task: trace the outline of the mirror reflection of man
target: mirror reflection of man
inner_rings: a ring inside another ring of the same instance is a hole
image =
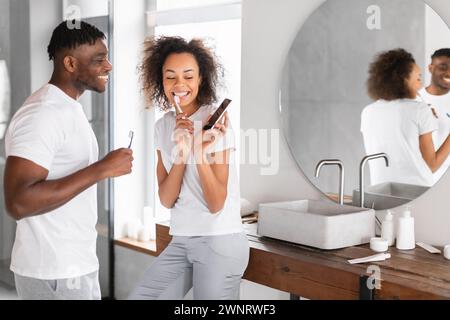
[[[439,128],[433,135],[433,139],[436,150],[440,147],[447,138],[450,132],[450,48],[444,48],[436,51],[432,56],[432,60],[429,66],[429,70],[432,76],[430,85],[427,87],[420,90],[419,92],[421,99],[431,106],[435,112],[435,116],[438,118]],[[450,166],[450,156],[444,163],[439,170],[434,173],[434,182],[438,181]]]

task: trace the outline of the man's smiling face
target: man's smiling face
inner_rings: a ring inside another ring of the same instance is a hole
[[[100,93],[105,91],[109,73],[112,69],[112,65],[108,60],[108,50],[104,40],[98,39],[94,45],[85,44],[76,49],[75,57],[77,60],[76,82],[82,89],[95,91]]]
[[[430,71],[432,75],[432,84],[442,90],[450,90],[450,57],[440,56],[442,57],[437,57],[433,59],[432,63],[430,66]]]

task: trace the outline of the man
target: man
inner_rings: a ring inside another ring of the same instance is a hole
[[[62,22],[53,32],[48,49],[49,58],[54,62],[54,70],[50,82],[31,95],[13,117],[7,132],[5,143],[7,157],[4,180],[6,210],[17,222],[16,236],[12,254],[11,269],[15,275],[16,288],[19,296],[24,299],[101,299],[98,277],[99,264],[96,254],[96,231],[97,213],[96,184],[102,179],[121,176],[131,172],[133,158],[131,149],[120,149],[112,152],[98,162],[98,145],[94,134],[78,100],[85,90],[104,92],[112,66],[107,58],[108,53],[104,34],[95,27],[83,22],[78,29],[69,29],[66,22]]]
[[[432,61],[429,66],[429,70],[432,76],[431,80],[431,84],[427,87],[419,91],[421,99],[431,106],[434,110],[435,116],[438,118],[439,128],[433,135],[433,140],[437,151],[447,138],[450,132],[450,52],[450,48],[444,48],[436,51],[432,56]],[[450,165],[450,159],[447,159],[433,177],[434,183],[438,181],[447,170]]]

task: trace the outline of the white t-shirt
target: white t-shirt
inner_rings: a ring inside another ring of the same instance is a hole
[[[433,174],[420,153],[419,136],[437,130],[437,122],[430,108],[424,103],[409,99],[391,101],[379,100],[364,109],[361,116],[361,129],[367,154],[387,153],[390,158],[390,166],[386,167],[382,159],[374,160],[369,163],[371,183],[373,185],[385,182],[395,182],[418,185],[433,186]]]
[[[29,97],[14,116],[10,124],[5,138],[6,156],[15,156],[29,160],[49,171],[47,180],[63,178],[90,165],[98,160],[98,147],[96,138],[83,111],[81,104],[71,98],[56,86],[47,84]],[[16,236],[12,253],[11,270],[18,275],[40,279],[61,279],[77,277],[97,271],[99,266],[96,254],[97,190],[95,184],[64,205],[46,214],[23,219],[17,222]]]
[[[192,153],[186,167],[179,197],[171,210],[170,234],[174,236],[201,236],[229,234],[242,232],[243,230],[240,213],[240,201],[239,186],[234,155],[235,146],[233,130],[228,128],[226,135],[217,142],[213,151],[216,152],[227,150],[231,150],[229,165],[229,172],[227,194],[223,210],[216,214],[211,214],[205,201],[197,168]],[[162,162],[168,174],[173,166],[175,156],[175,144],[172,140],[173,134],[176,124],[176,114],[172,111],[165,114],[162,118],[157,121],[155,128],[155,137],[156,149],[161,152]],[[215,108],[208,106],[204,106],[188,118],[194,122],[194,134],[201,130],[202,124],[207,120],[208,116],[214,112]]]
[[[450,93],[445,95],[437,96],[429,94],[425,88],[419,91],[420,97],[418,97],[430,106],[430,107],[434,108],[438,117],[438,130],[433,133],[433,139],[436,150],[438,150],[447,138],[450,132]],[[435,182],[439,181],[450,165],[450,158],[449,156],[439,169],[435,172],[433,177]]]

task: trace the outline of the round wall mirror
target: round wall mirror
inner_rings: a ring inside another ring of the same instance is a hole
[[[438,14],[422,0],[328,0],[313,13],[300,29],[291,47],[282,73],[280,93],[280,116],[282,128],[292,154],[300,168],[313,184],[331,199],[338,201],[340,184],[338,167],[326,166],[316,178],[316,168],[320,161],[328,159],[340,159],[345,165],[344,203],[360,207],[360,168],[362,160],[368,155],[368,142],[362,131],[362,111],[375,101],[369,97],[367,86],[369,66],[380,53],[401,48],[412,54],[422,73],[422,82],[425,87],[429,86],[432,77],[429,70],[433,53],[442,48],[450,48],[450,30]],[[405,170],[395,170],[398,159],[394,149],[387,155],[391,167],[386,167],[386,160],[381,157],[368,161],[362,178],[364,207],[382,210],[403,205],[420,196],[442,177],[449,165],[449,159],[436,171],[429,169],[433,181],[425,184],[416,179],[410,179],[413,174]],[[441,132],[448,129],[445,120],[450,127],[450,110],[441,116],[439,122]],[[383,128],[378,128],[380,137],[395,140],[395,137],[385,137]],[[449,105],[438,106],[450,109],[450,95],[446,95]],[[386,126],[393,125],[392,118],[386,118]],[[437,151],[439,147],[433,132],[433,140]],[[425,101],[432,112],[431,103]],[[418,94],[417,99],[423,99]]]

